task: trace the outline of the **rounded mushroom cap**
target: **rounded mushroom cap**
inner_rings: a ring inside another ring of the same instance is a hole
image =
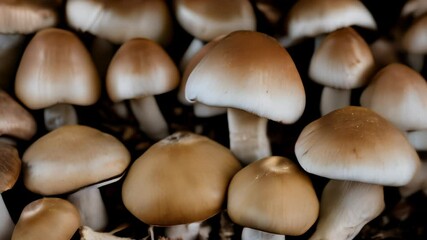
[[[298,71],[289,53],[273,38],[263,33],[248,31],[236,31],[221,39],[214,48],[207,53],[190,74],[186,86],[186,98],[190,101],[198,101],[204,104],[212,106],[237,108],[278,122],[291,123],[297,121],[302,114],[305,107],[305,91]]]
[[[33,137],[37,130],[37,126],[35,120],[31,114],[10,96],[6,91],[0,90],[0,136],[5,135],[14,137],[25,140],[28,140]]]
[[[160,141],[153,145],[133,163],[123,184],[122,191],[122,198],[125,206],[135,217],[148,224],[165,226],[191,223],[207,219],[220,212],[225,199],[229,182],[235,173],[241,169],[240,163],[227,148],[206,137],[188,132],[177,132]]]
[[[62,194],[115,177],[123,173],[130,162],[130,154],[124,145],[118,140],[112,136],[90,127],[81,125],[66,125],[50,132],[40,138],[31,145],[24,153],[22,158],[23,164],[24,184],[30,191],[44,195]]]
[[[15,91],[18,98],[28,107],[32,109],[38,109],[47,107],[59,103],[64,103],[80,105],[90,105],[95,103],[99,99],[101,84],[95,66],[88,51],[76,35],[69,31],[55,28],[48,28],[38,32],[32,39],[25,50],[16,74]]]
[[[351,89],[360,87],[366,84],[375,68],[374,58],[369,46],[359,34],[352,27],[345,27],[337,30],[327,35],[323,40],[312,56],[309,68],[309,75],[312,80],[320,84],[334,88],[345,89]]]
[[[403,50],[410,53],[425,54],[427,53],[427,15],[424,15],[415,20],[415,22],[406,30],[407,31],[403,34],[401,42],[402,41],[401,45]]]
[[[94,35],[108,40],[116,44],[121,44],[133,38],[148,38],[161,44],[165,44],[169,42],[172,34],[172,20],[171,15],[165,0],[125,0],[116,1],[102,0],[68,0],[66,4],[66,16],[68,24],[77,29],[84,32],[88,32]]]
[[[300,134],[295,145],[295,153],[300,164],[307,172],[331,179],[348,180],[390,186],[401,186],[409,182],[420,164],[420,160],[415,150],[410,144],[404,134],[391,123],[376,113],[364,107],[348,106],[329,113],[307,125]]]
[[[119,101],[146,96],[150,96],[164,93],[172,90],[178,86],[180,74],[176,65],[165,50],[158,44],[152,40],[144,39],[133,39],[126,42],[121,46],[112,59],[108,68],[106,80],[106,86],[109,97],[114,101]]]
[[[425,79],[418,72],[407,66],[399,63],[391,63],[377,72],[371,81],[362,93],[360,100],[361,105],[376,112],[402,130],[419,130],[427,128],[427,84]]]
[[[0,33],[11,34],[28,34],[33,33],[41,29],[54,26],[58,23],[58,10],[56,9],[59,5],[59,1],[33,0],[2,0],[0,3]]]
[[[0,143],[0,194],[3,192],[8,190],[12,188],[16,182],[19,176],[21,169],[21,160],[19,156],[18,152],[16,148],[8,144]]]
[[[78,211],[75,206],[66,200],[59,198],[42,198],[32,202],[25,206],[13,231],[12,240],[23,240],[27,239],[38,240],[46,239],[65,240],[70,240],[80,226],[80,216]]]
[[[313,37],[336,30],[343,27],[358,26],[370,29],[377,29],[376,23],[372,15],[362,2],[358,0],[298,0],[290,10],[286,22],[286,26],[289,37],[293,39],[299,39],[307,37]]]
[[[248,165],[237,173],[233,178],[229,186],[228,195],[227,211],[232,221],[240,225],[247,227],[277,234],[288,235],[300,235],[306,232],[315,222],[318,216],[319,208],[319,202],[309,177],[294,163],[287,158],[276,156],[272,156],[254,162]]]
[[[253,7],[249,0],[235,0],[231,1],[227,0],[206,0],[202,1],[198,0],[175,0],[174,3],[176,17],[180,25],[193,36],[204,41],[209,41],[221,35],[225,35],[238,30],[247,30],[256,31],[256,19]]]

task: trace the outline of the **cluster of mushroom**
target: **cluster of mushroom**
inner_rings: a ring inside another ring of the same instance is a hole
[[[285,11],[278,2],[257,0],[173,0],[127,1],[81,0],[0,1],[0,193],[12,190],[17,181],[37,198],[28,201],[15,220],[9,213],[7,203],[0,194],[0,239],[126,239],[107,232],[112,215],[105,203],[110,200],[102,195],[101,188],[111,184],[116,190],[123,211],[134,217],[151,239],[156,237],[157,230],[170,239],[203,239],[214,238],[229,239],[238,234],[241,239],[284,239],[286,235],[318,239],[346,240],[355,238],[364,226],[382,213],[385,207],[384,187],[398,187],[403,199],[420,190],[427,192],[426,161],[421,161],[417,151],[427,151],[427,84],[420,70],[424,63],[414,55],[425,54],[422,38],[427,7],[423,1],[412,0],[402,7],[402,20],[414,22],[411,26],[399,25],[396,31],[405,33],[401,38],[393,35],[405,57],[402,61],[395,55],[385,59],[377,45],[370,45],[360,32],[378,30],[377,22],[366,6],[359,0],[295,0]],[[173,127],[156,95],[171,94],[174,102],[170,104],[203,121],[216,115],[226,119],[228,139],[224,143],[204,135],[193,126]],[[114,115],[141,132],[150,144],[141,152],[133,149],[124,137],[104,126],[110,115],[83,122],[81,108],[96,112],[105,103]],[[268,127],[271,120],[281,126],[303,126],[290,147],[295,155],[280,155],[272,146]],[[313,45],[308,57],[306,69],[296,63],[289,49],[308,42]],[[188,45],[176,58],[171,55],[176,27],[189,37]],[[286,31],[269,34],[259,26],[260,18],[275,26],[284,21]],[[320,98],[312,102],[306,79],[318,87]],[[321,189],[315,189],[312,179],[316,175],[329,181]],[[318,112],[306,113],[313,104]],[[236,233],[236,224],[242,231]],[[309,119],[301,120],[308,113]]]

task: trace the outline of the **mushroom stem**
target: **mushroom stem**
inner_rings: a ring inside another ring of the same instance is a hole
[[[192,42],[190,44],[187,48],[182,57],[180,61],[180,70],[183,71],[184,71],[189,62],[192,58],[204,45],[203,41],[197,38],[193,38]]]
[[[16,72],[23,47],[25,35],[19,34],[0,34],[0,88],[7,88],[14,78]]]
[[[320,111],[322,116],[323,116],[332,111],[336,110],[340,108],[345,107],[350,105],[351,97],[351,90],[345,89],[340,89],[324,86],[324,87],[321,94],[320,107]]]
[[[0,223],[1,221],[0,228],[0,239],[11,239],[11,238],[14,228],[15,225],[12,219],[4,202],[2,195],[0,193]]]
[[[62,126],[67,125],[73,125],[78,124],[78,119],[76,111],[72,104],[56,104],[55,105],[48,107],[44,109],[44,120],[45,126],[48,131],[51,131]]]
[[[81,226],[79,230],[81,240],[131,240],[131,238],[125,238],[114,236],[113,233],[109,232],[99,232],[95,231],[89,227],[87,226]]]
[[[231,108],[227,108],[227,114],[229,131],[230,149],[237,158],[244,164],[248,164],[257,160],[271,155],[271,151],[270,142],[267,135],[267,127],[268,119],[264,118],[258,116],[242,110]]]
[[[412,131],[406,132],[406,135],[409,141],[414,148],[418,151],[427,151],[427,130],[418,130],[416,131]]]
[[[207,240],[209,235],[208,233],[207,236],[202,236],[201,232],[202,228],[202,221],[198,222],[196,222],[188,224],[184,224],[172,226],[170,226],[165,229],[165,233],[166,237],[173,239],[192,240],[200,239],[201,240]]]
[[[364,225],[379,215],[385,207],[384,198],[383,186],[379,185],[350,181],[330,180],[325,187],[322,194],[319,218],[316,229],[310,240],[351,240],[358,234]]]
[[[246,227],[244,227],[242,233],[242,240],[285,240],[285,235],[282,235],[270,233],[254,229]]]
[[[149,137],[155,140],[159,140],[164,138],[168,136],[169,134],[168,126],[161,112],[154,96],[145,96],[147,97],[142,97],[135,99],[130,99],[130,105],[131,109],[139,124],[140,129]]]

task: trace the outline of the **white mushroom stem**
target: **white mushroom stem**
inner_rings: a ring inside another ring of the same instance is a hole
[[[350,181],[330,180],[324,189],[322,194],[319,218],[316,229],[310,240],[351,240],[357,235],[365,224],[380,215],[385,206],[383,186],[371,184]]]
[[[62,126],[67,125],[73,125],[78,124],[78,119],[76,111],[74,107],[70,104],[56,104],[54,105],[44,109],[44,120],[45,126],[48,131],[51,131]]]
[[[198,222],[194,222],[194,223],[178,225],[166,227],[165,232],[166,237],[173,239],[192,240],[197,240],[195,239],[203,240],[207,240],[209,237],[210,230],[211,230],[209,225],[204,226],[202,225],[202,221]]]
[[[198,51],[204,46],[204,42],[197,38],[193,38],[192,42],[190,44],[187,48],[182,57],[180,61],[180,70],[183,72],[188,64],[189,62]]]
[[[244,227],[242,233],[242,240],[285,240],[285,236],[283,235],[276,234],[265,232],[258,230],[246,227]]]
[[[11,238],[15,225],[12,219],[1,195],[0,193],[0,239],[11,239]]]
[[[427,151],[427,129],[423,129],[425,130],[411,131],[407,132],[406,135],[409,141],[414,148],[418,151]]]
[[[0,87],[5,87],[11,83],[14,78],[18,65],[19,60],[21,56],[21,51],[24,47],[24,42],[25,36],[20,34],[0,34]]]
[[[406,56],[406,61],[408,65],[416,71],[419,72],[421,71],[424,65],[424,54],[412,53],[407,53]]]
[[[231,108],[227,108],[227,114],[229,131],[230,149],[243,164],[247,164],[268,156],[271,156],[271,149],[270,142],[267,135],[267,127],[268,119],[260,117],[242,110]]]
[[[421,161],[421,165],[418,169],[411,181],[406,185],[399,188],[400,195],[404,198],[408,197],[415,193],[419,191],[423,191],[423,193],[427,195],[427,161]]]
[[[323,116],[330,112],[350,105],[351,101],[351,90],[343,89],[338,89],[330,87],[324,86],[321,94],[320,107],[320,111],[322,116]]]
[[[135,99],[130,99],[130,106],[133,113],[139,124],[140,129],[149,137],[154,140],[159,140],[164,138],[169,135],[168,125],[161,112],[154,96],[145,96],[147,97],[142,97]]]
[[[80,240],[131,240],[131,238],[124,238],[113,235],[113,233],[109,232],[100,232],[94,231],[94,230],[87,226],[83,226],[79,229],[80,237],[81,237]]]

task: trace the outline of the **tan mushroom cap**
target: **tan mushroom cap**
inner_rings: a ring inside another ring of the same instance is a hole
[[[372,15],[362,2],[358,0],[298,0],[290,10],[286,22],[286,26],[289,37],[293,39],[298,39],[306,37],[313,37],[336,30],[343,27],[354,26],[358,26],[370,29],[377,29],[376,23]]]
[[[154,144],[133,163],[123,184],[122,191],[122,197],[125,207],[136,217],[147,224],[165,226],[191,223],[207,219],[220,212],[225,199],[229,182],[235,173],[241,169],[240,163],[227,148],[206,137],[188,132],[177,132]]]
[[[401,44],[404,51],[411,53],[426,54],[427,52],[427,15],[423,15],[416,19],[415,21],[406,31],[403,35],[402,38],[402,43]]]
[[[190,101],[197,101],[211,106],[237,108],[272,120],[284,123],[292,123],[299,119],[305,107],[305,91],[298,71],[289,53],[273,38],[263,33],[250,31],[236,31],[221,39],[217,44],[196,66],[188,78],[186,86],[186,98]]]
[[[153,41],[148,39],[133,39],[124,43],[115,54],[109,65],[106,80],[106,86],[109,97],[114,101],[119,101],[147,96],[151,96],[168,92],[172,90],[178,86],[180,78],[179,70],[176,65],[166,51],[160,45]]]
[[[43,240],[47,239],[64,240],[70,240],[80,226],[80,216],[78,211],[69,201],[59,198],[41,198],[30,203],[23,209],[12,235],[12,240]]]
[[[367,83],[375,67],[374,58],[369,46],[361,36],[351,27],[346,27],[337,30],[327,35],[323,40],[312,56],[309,68],[309,75],[312,80],[320,84],[330,87],[342,89],[351,89],[363,86]]]
[[[0,136],[5,135],[14,137],[25,140],[28,140],[33,137],[37,130],[37,126],[34,118],[29,112],[10,96],[6,91],[0,90]]]
[[[319,202],[309,177],[297,165],[287,158],[278,156],[271,156],[254,162],[248,165],[237,173],[233,178],[229,187],[227,209],[229,215],[233,222],[243,226],[267,232],[284,235],[300,235],[306,232],[315,222],[318,216],[319,210]]]
[[[300,164],[307,172],[331,179],[355,181],[390,186],[402,186],[409,182],[420,164],[420,160],[415,150],[410,144],[403,133],[391,123],[373,111],[363,107],[348,106],[329,113],[307,125],[300,134],[295,145],[295,153]]]
[[[59,20],[58,14],[59,0],[0,0],[0,33],[13,34],[28,34],[33,33],[41,29],[55,26]]]
[[[128,40],[135,38],[147,38],[162,44],[168,43],[172,34],[172,20],[170,11],[165,0],[146,0],[142,1],[138,0],[115,1],[103,0],[68,0],[66,4],[66,16],[68,24],[77,29],[84,32],[88,32],[94,35],[108,40],[117,44],[121,44]]]
[[[40,31],[33,37],[23,54],[16,76],[15,88],[15,92],[18,98],[28,107],[32,109],[39,109],[48,107],[58,103],[64,103],[87,106],[95,103],[99,99],[101,84],[95,66],[88,51],[76,35],[69,31],[55,28],[49,28]]]
[[[202,1],[198,0],[174,0],[174,8],[176,17],[180,25],[193,36],[204,41],[209,41],[221,35],[225,35],[238,30],[256,30],[256,19],[253,7],[249,0],[235,0],[231,1],[227,0],[206,0]]]
[[[398,63],[391,63],[377,72],[369,84],[362,93],[360,100],[361,105],[370,109],[376,112],[402,130],[419,130],[427,128],[427,84],[422,75],[413,69],[405,65]]]
[[[123,173],[130,162],[130,154],[124,145],[116,138],[91,127],[80,125],[66,125],[50,132],[40,138],[31,145],[24,153],[22,158],[23,164],[24,184],[30,191],[44,195],[64,194],[117,176]]]
[[[4,143],[0,143],[0,194],[3,192],[8,190],[12,188],[18,179],[21,169],[21,160],[18,153],[17,149],[13,146]]]

